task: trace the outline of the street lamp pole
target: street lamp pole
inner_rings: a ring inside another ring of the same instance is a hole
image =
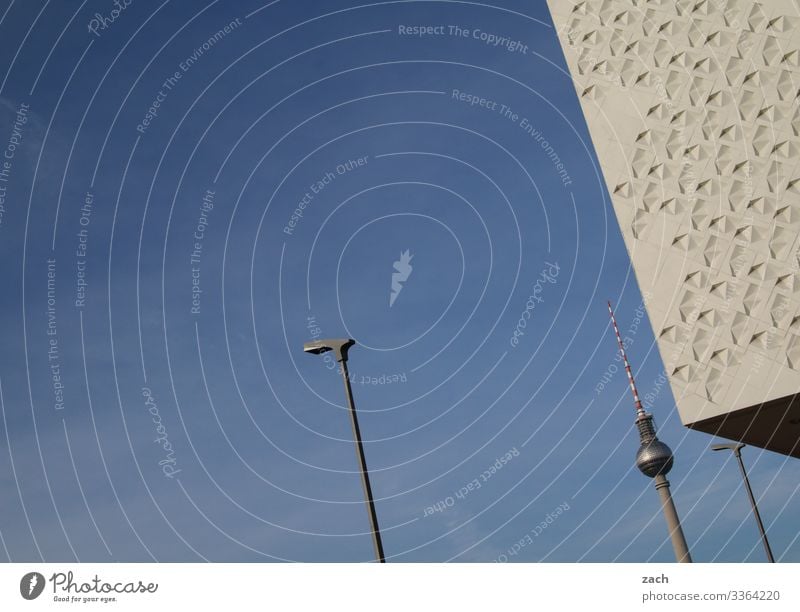
[[[357,449],[357,455],[361,477],[362,486],[367,504],[369,518],[375,555],[378,562],[385,563],[385,558],[371,486],[353,396],[347,364],[349,348],[356,343],[351,339],[327,339],[305,343],[304,348],[305,353],[320,354],[330,351],[334,352],[343,377],[353,433]]]
[[[746,471],[741,455],[741,451],[746,445],[742,443],[724,444],[714,445],[710,448],[714,451],[725,450],[732,450],[737,459],[742,476],[754,516],[756,520],[768,560],[771,564],[775,562],[767,536]]]

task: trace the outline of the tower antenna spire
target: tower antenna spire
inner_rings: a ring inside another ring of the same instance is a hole
[[[632,372],[619,331],[610,301],[607,301],[608,308],[619,349],[623,359],[624,365],[633,397],[637,414],[637,418],[644,418],[645,412],[639,397]]]

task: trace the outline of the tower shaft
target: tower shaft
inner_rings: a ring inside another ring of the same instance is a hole
[[[655,483],[655,487],[659,494],[661,500],[662,508],[670,535],[675,556],[677,562],[684,563],[691,563],[692,561],[675,506],[672,499],[669,482],[663,474],[658,474],[654,479]]]

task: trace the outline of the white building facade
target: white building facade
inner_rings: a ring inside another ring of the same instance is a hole
[[[688,427],[800,457],[800,127],[800,8],[791,0],[547,0],[642,293],[650,296],[646,305],[682,421]]]

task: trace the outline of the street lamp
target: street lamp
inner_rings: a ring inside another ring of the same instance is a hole
[[[726,450],[731,450],[737,458],[745,486],[758,527],[768,560],[771,564],[775,562],[757,506],[741,456],[741,451],[746,445],[742,443],[731,443],[727,444],[719,444],[711,446],[711,450],[715,451]]]
[[[337,362],[341,364],[341,371],[344,381],[346,394],[354,437],[356,442],[362,485],[367,504],[373,542],[376,558],[381,563],[385,563],[385,559],[371,487],[357,417],[347,365],[348,350],[356,343],[353,339],[323,339],[305,343],[304,352],[319,355],[333,350]]]

